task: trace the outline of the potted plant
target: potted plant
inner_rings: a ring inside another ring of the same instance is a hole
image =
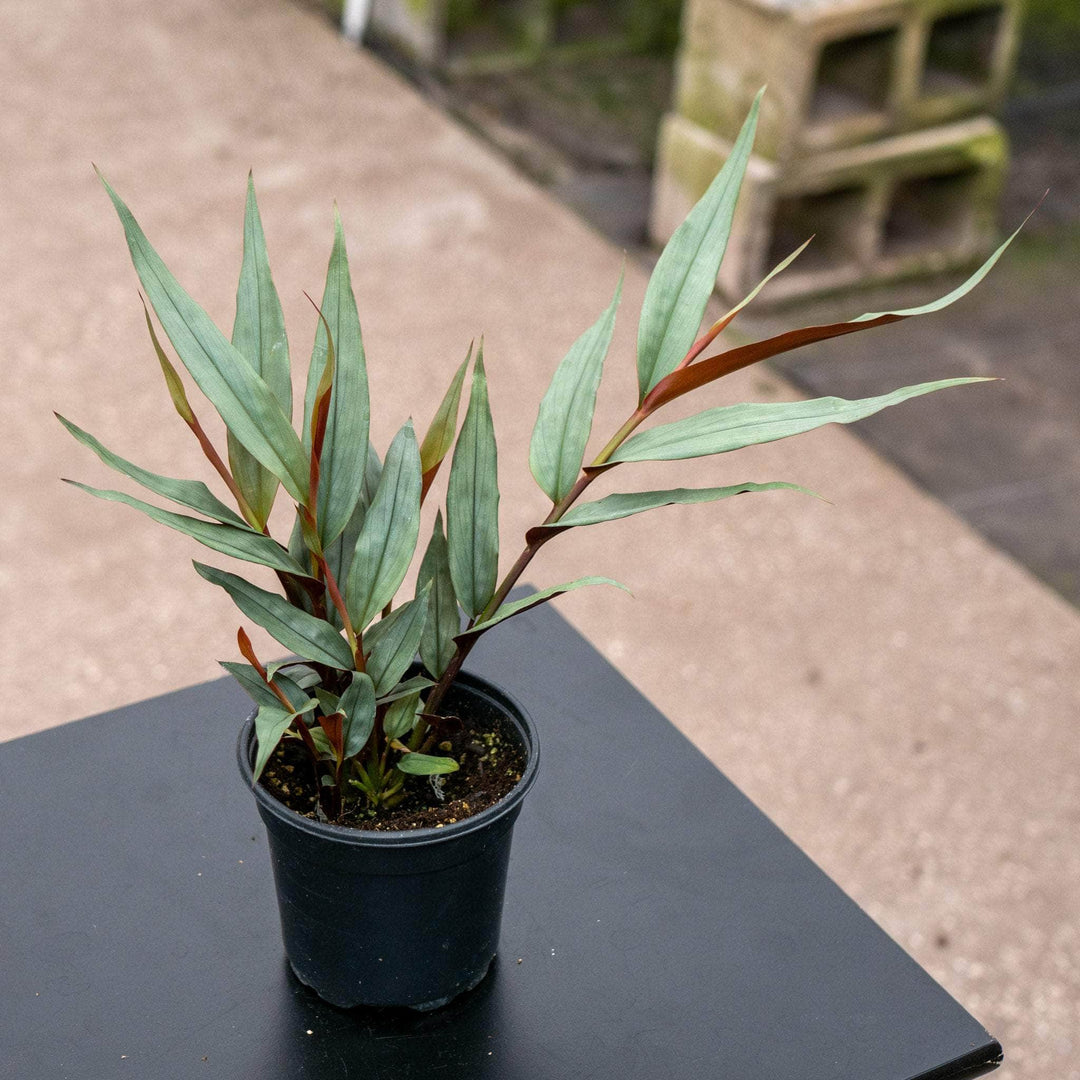
[[[242,662],[223,663],[256,703],[240,735],[239,762],[268,830],[288,957],[299,978],[332,1003],[435,1007],[480,981],[495,953],[512,825],[537,771],[538,737],[525,713],[496,688],[463,674],[462,665],[478,638],[505,620],[574,588],[615,581],[591,575],[510,600],[510,591],[541,548],[565,532],[671,504],[709,502],[795,484],[751,483],[701,489],[627,490],[590,501],[584,497],[596,477],[615,468],[632,477],[632,463],[713,455],[861,418],[908,398],[980,379],[959,378],[908,386],[872,398],[725,405],[665,424],[653,420],[664,405],[740,368],[804,345],[940,309],[970,290],[1002,253],[1003,246],[964,284],[928,306],[795,330],[749,344],[719,347],[715,340],[759,289],[701,333],[701,322],[724,251],[758,116],[756,101],[727,163],[664,250],[649,283],[640,318],[637,358],[639,392],[623,425],[587,459],[595,399],[622,289],[559,364],[539,409],[530,447],[530,468],[548,502],[512,565],[500,573],[496,449],[481,344],[465,355],[421,440],[407,420],[380,460],[368,439],[369,407],[364,350],[339,219],[321,300],[299,434],[293,427],[287,337],[250,176],[235,323],[228,340],[168,271],[121,198],[104,182],[121,221],[144,293],[182,364],[226,425],[228,445],[224,456],[211,444],[145,309],[147,328],[173,402],[235,503],[233,510],[202,482],[158,476],[126,460],[62,417],[64,426],[103,462],[179,508],[168,510],[122,493],[76,485],[99,497],[127,504],[216,551],[272,571],[279,587],[272,591],[233,573],[196,562],[198,574],[227,591],[247,619],[265,629],[292,657],[271,664],[257,655],[243,627],[237,633]],[[445,507],[432,514],[412,597],[396,597],[419,547],[422,510],[448,457]],[[295,509],[291,536],[283,543],[270,535],[269,513],[281,488]],[[459,428],[460,401],[471,370],[468,404]]]

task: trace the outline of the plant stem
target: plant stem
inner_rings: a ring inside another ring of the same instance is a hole
[[[335,578],[328,565],[323,554],[319,553],[316,557],[322,574],[334,605],[341,619],[358,671],[364,672],[365,668],[365,663],[360,640],[354,630],[345,602]]]
[[[566,496],[555,505],[541,524],[554,526],[600,473],[614,466],[607,464],[610,457],[618,447],[649,415],[649,411],[640,405],[609,441],[590,465],[586,467]],[[546,533],[529,540],[511,568],[501,581],[491,599],[471,625],[482,622],[494,615],[540,548],[557,533]],[[430,713],[436,712],[450,686],[459,673],[464,662],[480,635],[478,634],[457,643],[455,654],[427,698],[424,711]]]
[[[235,499],[242,515],[256,529],[262,529],[257,517],[245,498],[231,473],[224,463],[194,413],[189,418],[185,416],[185,421],[199,442],[204,454],[222,479]]]

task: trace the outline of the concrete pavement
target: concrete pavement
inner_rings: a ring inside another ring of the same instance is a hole
[[[302,291],[320,292],[337,198],[347,230],[371,373],[375,440],[381,451],[407,414],[425,424],[471,337],[483,332],[501,454],[504,544],[508,552],[546,508],[526,469],[527,443],[537,404],[558,358],[608,302],[623,256],[370,58],[339,41],[322,18],[283,0],[188,0],[167,6],[140,0],[12,0],[0,7],[0,282],[0,431],[6,463],[0,545],[4,683],[9,689],[0,738],[22,734],[217,675],[216,658],[232,658],[237,616],[224,595],[200,583],[188,564],[201,551],[123,508],[97,503],[58,482],[60,474],[111,487],[115,481],[52,421],[54,408],[144,466],[175,475],[205,475],[198,450],[172,412],[148,343],[122,233],[89,165],[94,160],[122,193],[171,267],[225,328],[231,325],[246,171],[253,169],[300,380],[315,325]],[[621,481],[641,488],[783,479],[826,494],[830,505],[781,492],[656,513],[552,542],[530,575],[540,585],[598,572],[626,581],[636,599],[595,589],[562,599],[560,610],[1007,1046],[1003,1079],[1079,1078],[1080,982],[1078,910],[1080,615],[841,428],[725,458],[642,470]],[[631,405],[636,316],[647,277],[632,264],[596,430],[615,430]],[[768,372],[744,372],[712,390],[704,404],[795,397],[793,388]],[[858,341],[871,357],[887,328]]]

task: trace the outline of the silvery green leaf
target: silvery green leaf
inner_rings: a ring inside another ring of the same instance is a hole
[[[421,478],[419,450],[410,420],[396,435],[388,452],[376,493],[366,514],[358,537],[349,571],[346,601],[354,627],[358,634],[392,600],[405,575],[415,550],[419,531]]]
[[[292,497],[302,504],[306,501],[309,478],[308,460],[301,443],[273,392],[244,356],[226,338],[207,315],[182,288],[149,243],[127,206],[105,180],[101,178],[123,225],[133,263],[148,298],[184,366],[241,444],[282,482]]]
[[[474,369],[469,405],[452,460],[447,493],[447,536],[450,573],[458,601],[470,618],[478,615],[493,597],[497,583],[499,542],[498,523],[499,496],[497,474],[497,452],[483,363],[483,346],[481,342]]]
[[[598,387],[601,379],[603,364],[611,342],[623,281],[621,276],[612,302],[594,325],[578,338],[558,367],[540,406],[530,445],[529,465],[536,482],[554,503],[558,503],[569,493],[578,477],[591,431]]]
[[[248,525],[240,516],[217,498],[203,482],[165,477],[145,470],[108,450],[95,438],[60,415],[55,414],[64,427],[80,442],[92,450],[104,464],[127,476],[154,493],[215,520],[247,529]]]
[[[415,725],[417,716],[420,706],[420,696],[419,691],[394,700],[383,719],[383,730],[388,740],[399,739],[411,731]]]
[[[851,423],[913,397],[950,387],[991,380],[980,378],[958,378],[931,382],[905,387],[888,394],[857,400],[828,397],[802,401],[759,404],[740,404],[712,409],[688,418],[652,428],[633,435],[612,454],[610,462],[619,462],[684,459],[728,452],[801,434],[831,423]]]
[[[460,616],[450,572],[447,543],[443,531],[441,511],[437,514],[432,536],[420,566],[417,581],[418,591],[430,584],[428,613],[419,647],[421,659],[426,669],[436,678],[441,677],[456,651],[454,639],[461,629]]]
[[[759,91],[728,158],[708,189],[667,243],[653,272],[645,295],[639,324],[637,361],[640,401],[664,377],[675,369],[690,349],[697,336],[707,303],[715,287],[718,271],[726,249],[736,204],[753,143],[762,91]]]
[[[748,483],[710,488],[690,489],[682,488],[643,492],[613,494],[592,502],[578,503],[552,525],[537,527],[536,532],[596,524],[628,517],[652,509],[675,504],[688,505],[723,500],[740,494],[776,490],[793,490],[808,494],[814,494],[797,485],[783,482]]]
[[[423,676],[415,676],[407,680],[400,682],[387,693],[377,699],[380,705],[394,702],[413,693],[420,693],[434,685],[432,680]]]
[[[428,610],[429,584],[416,598],[401,605],[387,616],[372,625],[364,635],[364,646],[367,654],[366,668],[374,683],[376,693],[380,698],[393,690],[416,656]]]
[[[285,733],[297,717],[314,709],[318,703],[313,699],[309,699],[301,709],[290,712],[285,710],[280,704],[276,705],[263,704],[259,706],[254,720],[257,748],[256,759],[254,765],[254,780],[258,780],[269,758]]]
[[[373,729],[376,710],[375,689],[370,674],[354,671],[350,685],[340,697],[339,708],[344,714],[343,727],[344,757],[348,758],[359,754],[367,743]]]
[[[236,300],[236,313],[232,334],[232,343],[263,379],[288,418],[291,413],[292,391],[288,347],[283,312],[271,275],[263,230],[252,179],[249,173],[244,228],[244,250]],[[278,485],[277,477],[258,462],[230,431],[228,435],[228,454],[232,475],[260,524],[265,524],[272,508]]]
[[[234,677],[257,704],[266,704],[281,707],[280,700],[253,667],[248,663],[242,663],[223,661],[220,665]],[[286,675],[277,672],[273,677],[276,685],[282,690],[294,709],[300,708],[308,698],[303,688]]]
[[[366,364],[358,312],[352,288],[344,236],[339,214],[335,213],[335,233],[320,310],[329,328],[335,354],[335,370],[320,465],[317,520],[324,549],[346,529],[362,491],[365,473],[370,409]],[[308,376],[305,404],[305,447],[310,448],[310,423],[320,377],[327,362],[328,346],[326,326],[319,320]]]
[[[165,510],[115,490],[99,489],[74,481],[67,480],[70,484],[100,499],[121,503],[138,510],[155,521],[195,539],[206,547],[237,559],[270,567],[284,572],[303,576],[304,572],[286,550],[270,537],[255,531],[246,525],[212,522]]]
[[[286,648],[307,660],[342,670],[352,670],[353,658],[348,644],[330,624],[290,604],[285,598],[257,587],[233,574],[196,562],[194,567],[202,577],[226,590],[243,613],[270,633],[272,637]]]

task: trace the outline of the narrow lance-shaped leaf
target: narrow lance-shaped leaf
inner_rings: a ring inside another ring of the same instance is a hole
[[[146,326],[168,390],[176,412],[193,429],[196,419],[185,389],[177,371],[167,356],[159,340],[146,304],[140,293]]]
[[[444,458],[453,445],[464,378],[472,356],[474,346],[470,345],[466,358],[458,368],[439,406],[420,447],[421,466],[423,479],[422,498],[426,495]]]
[[[736,485],[696,489],[681,488],[643,492],[613,494],[595,501],[577,504],[553,524],[539,526],[529,531],[527,538],[530,542],[546,533],[558,532],[568,528],[597,524],[629,517],[649,510],[671,505],[688,505],[718,501],[742,494],[778,490],[791,490],[812,495],[807,489],[791,483],[781,482],[755,483],[747,482]]]
[[[420,693],[434,685],[432,680],[423,676],[415,676],[407,680],[398,683],[386,694],[380,696],[377,700],[379,704],[388,704],[415,693]]]
[[[358,538],[349,572],[346,599],[350,617],[358,634],[390,602],[404,578],[416,547],[419,532],[421,476],[419,452],[411,422],[407,422],[395,437],[389,449],[375,496],[367,512]]]
[[[181,380],[159,341],[145,301],[140,294],[147,328],[170,394],[177,412],[196,437],[205,456],[215,469],[237,501],[246,521],[255,522],[257,518],[228,468],[213,445],[191,407]]]
[[[269,537],[246,526],[210,522],[164,510],[119,491],[94,488],[72,480],[64,481],[100,499],[121,503],[138,510],[157,522],[193,538],[206,547],[240,560],[262,565],[291,574],[304,575],[304,571],[281,545]]]
[[[420,692],[413,692],[398,699],[393,702],[383,718],[383,729],[387,738],[391,740],[401,738],[412,730],[415,725],[420,705]]]
[[[448,774],[459,770],[459,764],[453,758],[432,756],[420,753],[406,753],[395,763],[398,770],[405,774],[426,776]]]
[[[626,592],[630,591],[626,586],[612,579],[599,576],[586,576],[567,583],[540,590],[525,597],[500,606],[490,618],[478,623],[458,636],[458,641],[464,641],[483,633],[497,624],[570,591],[586,586],[603,584],[613,586]]]
[[[367,673],[354,672],[350,684],[341,696],[338,707],[344,715],[342,730],[344,755],[347,759],[361,753],[373,730],[376,710],[375,688],[371,678]]]
[[[699,361],[667,376],[649,393],[644,404],[649,413],[678,397],[731,373],[766,359],[818,342],[941,310],[963,297],[983,279],[1026,223],[1017,228],[969,278],[943,297],[924,305],[892,312],[868,313],[846,322],[808,327],[786,332],[771,338],[730,349]]]
[[[311,419],[318,391],[319,380],[326,366],[327,350],[331,339],[337,355],[321,458],[317,514],[320,535],[324,549],[344,530],[352,515],[364,483],[370,411],[366,364],[356,303],[352,288],[344,235],[339,214],[335,211],[335,233],[320,310],[325,322],[319,321],[309,369],[305,401],[305,447],[310,450]]]
[[[450,572],[447,543],[444,535],[441,510],[436,516],[432,536],[419,568],[417,583],[418,592],[430,584],[429,607],[419,647],[421,659],[426,669],[436,678],[441,676],[449,664],[456,650],[454,639],[461,629],[459,612]]]
[[[338,583],[347,582],[351,563],[368,508],[377,490],[381,472],[381,463],[377,453],[369,441],[366,458],[365,479],[361,496],[345,529],[323,552],[329,569]],[[340,627],[340,618],[336,609],[328,601],[330,616],[336,626]],[[299,522],[290,543],[290,552],[297,541],[300,531]]]
[[[245,211],[243,257],[236,297],[236,311],[232,333],[232,344],[248,361],[265,382],[287,418],[291,415],[292,391],[287,337],[281,304],[271,276],[264,235],[252,178],[249,172]],[[262,467],[230,430],[228,434],[228,455],[231,472],[260,526],[265,525],[273,505],[279,481],[271,471]]]
[[[603,364],[611,342],[623,281],[621,275],[613,300],[595,324],[576,341],[560,364],[541,403],[530,446],[529,462],[532,473],[538,484],[554,503],[560,502],[570,491],[579,475],[591,429]]]
[[[950,387],[993,380],[974,377],[929,382],[901,388],[888,394],[857,400],[828,397],[802,401],[759,404],[742,404],[712,409],[688,418],[652,428],[634,435],[615,451],[609,461],[618,462],[684,459],[728,452],[801,434],[831,423],[847,424],[914,397]]]
[[[422,588],[416,598],[403,604],[371,627],[365,636],[366,668],[374,682],[376,693],[380,698],[392,691],[416,656],[427,615],[430,584]]]
[[[290,659],[269,663],[266,668],[268,678],[275,680],[287,678],[294,682],[299,687],[306,689],[318,686],[322,682],[318,671],[309,665],[300,663]]]
[[[141,468],[105,448],[96,438],[58,414],[54,414],[61,423],[78,441],[92,450],[104,464],[133,480],[154,493],[213,519],[245,529],[250,528],[243,519],[215,496],[203,482],[165,477]]]
[[[447,492],[447,534],[450,572],[458,600],[470,618],[478,615],[493,597],[497,583],[499,553],[497,451],[483,364],[483,345],[481,341],[474,369],[469,405],[453,456]]]
[[[303,708],[291,712],[287,711],[280,705],[263,704],[259,706],[254,722],[257,746],[257,751],[254,766],[254,780],[258,780],[267,762],[283,736],[297,717],[317,706],[315,699],[309,699]]]
[[[144,289],[182,363],[221,416],[230,431],[256,459],[277,476],[297,502],[306,502],[307,462],[301,443],[274,394],[243,355],[228,341],[205,312],[188,295],[155,252],[126,205],[102,177],[102,181],[123,225],[134,265]]]
[[[255,703],[280,708],[282,703],[250,663],[240,663],[222,660],[221,666],[230,673],[252,698]],[[302,708],[308,698],[301,687],[288,677],[278,673],[274,681],[280,687],[294,709]]]
[[[225,589],[243,613],[263,628],[285,648],[307,660],[342,670],[352,670],[353,658],[348,645],[331,624],[295,607],[282,597],[257,587],[233,574],[196,562],[194,567],[203,578]]]
[[[724,165],[706,192],[668,242],[652,274],[643,304],[638,335],[639,401],[664,377],[676,368],[694,343],[726,249],[737,199],[752,147],[762,91],[759,92]]]

